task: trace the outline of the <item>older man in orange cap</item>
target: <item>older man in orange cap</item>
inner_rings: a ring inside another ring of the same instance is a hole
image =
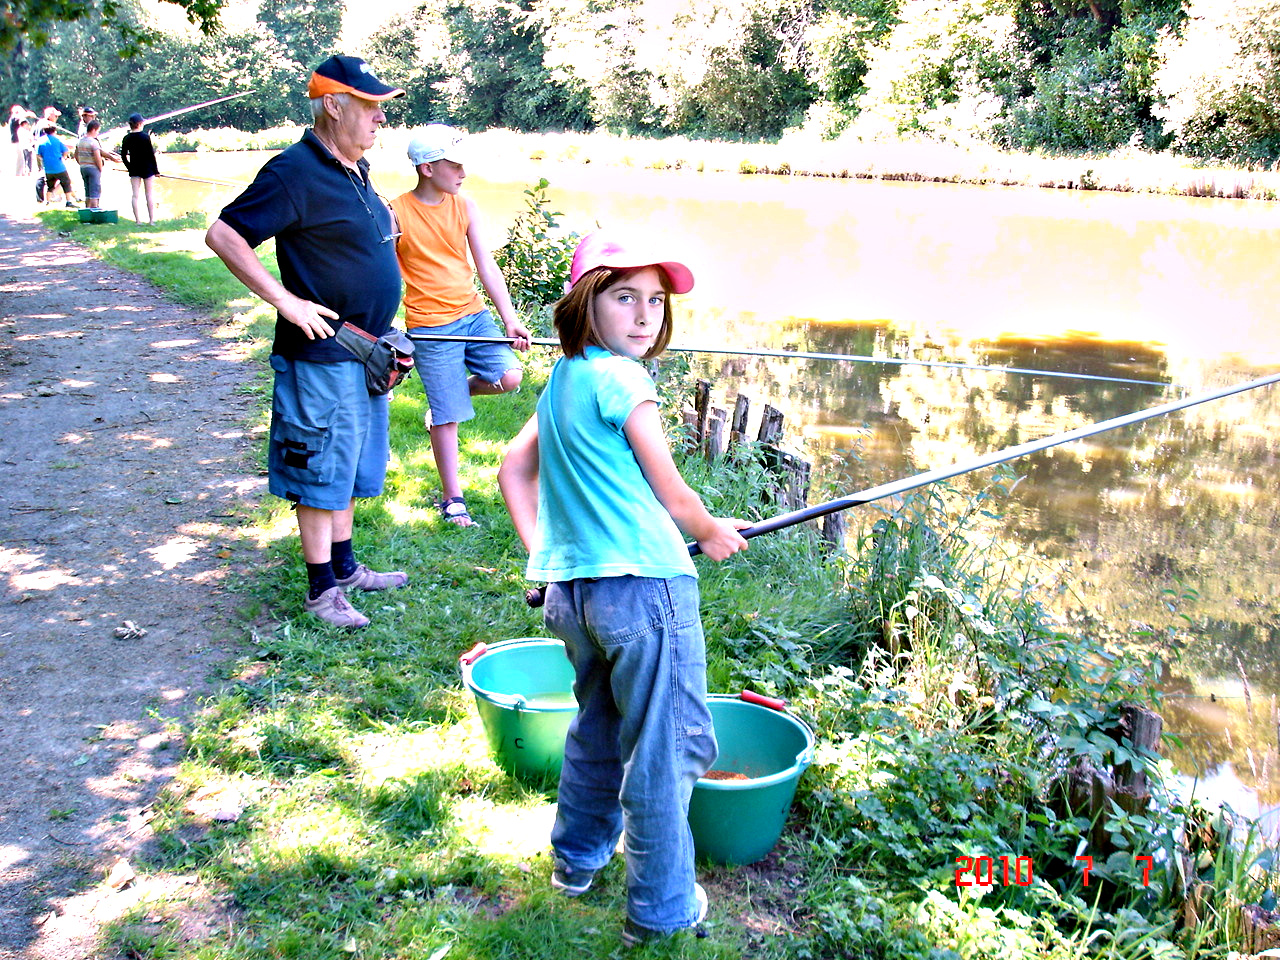
[[[389,331],[399,303],[401,287],[392,214],[373,188],[364,154],[374,145],[380,127],[386,122],[383,104],[405,92],[382,82],[361,58],[334,55],[316,67],[307,86],[314,124],[299,141],[266,163],[250,186],[226,207],[207,232],[206,242],[243,284],[278,310],[271,364],[275,373],[268,470],[270,492],[294,503],[309,580],[304,609],[327,623],[355,630],[370,622],[347,601],[346,590],[382,590],[404,586],[409,580],[403,572],[377,573],[354,559],[352,545],[354,498],[381,495],[388,458],[388,397],[369,394],[363,365],[335,338],[336,329],[347,321],[377,339]],[[277,281],[260,263],[253,248],[274,236],[281,279]]]

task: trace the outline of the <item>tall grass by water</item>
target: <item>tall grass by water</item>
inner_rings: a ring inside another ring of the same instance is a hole
[[[777,851],[758,866],[700,870],[713,901],[706,939],[683,936],[631,952],[636,957],[1159,958],[1222,955],[1242,943],[1242,907],[1270,910],[1276,886],[1267,850],[1231,842],[1230,815],[1215,815],[1163,789],[1164,763],[1127,743],[1115,722],[1122,701],[1150,702],[1155,662],[1126,659],[1124,632],[1053,619],[1047,598],[1071,585],[1046,576],[1037,562],[975,538],[968,523],[976,511],[999,511],[1007,474],[974,500],[937,488],[881,510],[844,559],[829,558],[807,529],[755,539],[748,553],[718,566],[699,561],[711,688],[784,696],[819,735],[819,750]],[[513,781],[489,757],[476,713],[459,683],[456,657],[476,642],[542,634],[538,616],[523,604],[523,556],[493,482],[506,443],[531,411],[549,361],[533,359],[521,394],[477,401],[478,418],[462,427],[463,485],[479,528],[460,531],[440,518],[419,382],[397,390],[392,405],[392,464],[386,496],[358,507],[356,540],[362,561],[411,573],[409,589],[358,598],[374,625],[353,635],[311,621],[302,613],[304,575],[290,511],[275,501],[254,508],[231,563],[244,601],[242,654],[226,666],[219,692],[190,724],[182,772],[158,804],[157,849],[139,873],[199,878],[186,893],[144,905],[110,930],[110,941],[128,957],[357,957],[450,958],[619,956],[625,878],[616,859],[592,894],[570,902],[549,891],[547,843],[555,786]],[[58,211],[46,221],[210,313],[261,365],[272,320],[203,248],[195,222],[83,227]],[[682,454],[681,469],[716,512],[755,519],[772,513],[759,460],[748,444],[716,464]],[[1080,806],[1066,789],[1072,769],[1141,768],[1152,782],[1152,802],[1141,808]],[[662,386],[669,410],[686,394],[681,364],[666,366]]]
[[[1167,194],[1213,198],[1274,200],[1280,197],[1280,172],[1260,168],[1236,167],[1132,147],[1096,154],[1025,153],[1002,150],[984,143],[945,143],[928,140],[863,140],[850,135],[830,142],[809,134],[788,134],[776,143],[727,142],[676,137],[657,139],[621,136],[603,132],[526,133],[494,128],[471,135],[471,149],[488,161],[540,161],[694,172],[872,179]],[[157,149],[172,152],[202,151],[216,152],[281,149],[299,138],[304,128],[284,126],[252,133],[222,128],[156,135]],[[400,157],[414,131],[390,126],[379,135],[379,146]]]

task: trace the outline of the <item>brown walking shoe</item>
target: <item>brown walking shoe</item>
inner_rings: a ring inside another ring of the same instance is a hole
[[[359,564],[350,577],[336,579],[338,586],[344,589],[357,589],[367,591],[378,591],[403,587],[408,583],[408,576],[403,572],[379,572],[373,571],[363,564]]]
[[[307,598],[304,605],[307,612],[330,624],[351,629],[359,629],[369,625],[370,620],[358,612],[347,600],[341,587],[333,587],[324,591],[315,599]]]

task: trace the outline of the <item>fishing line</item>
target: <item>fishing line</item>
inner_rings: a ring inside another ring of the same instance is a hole
[[[884,357],[830,353],[777,350],[759,350],[688,346],[667,346],[668,351],[776,358],[855,362],[905,366],[909,365],[931,367],[974,370],[992,373],[1013,373],[1055,378],[1085,380],[1135,385],[1146,385],[1181,389],[1178,385],[1167,382],[1045,370],[1030,368]],[[497,337],[482,337],[418,334],[410,331],[410,339],[442,342],[513,343],[515,338]],[[559,346],[559,340],[548,338],[531,338],[529,343],[540,346]]]
[[[160,173],[155,175],[160,178],[222,186],[239,187],[245,187],[249,185],[244,182],[215,180],[203,178],[186,177]]]
[[[1198,405],[1280,382],[1280,372],[1233,386],[1203,393],[1139,411],[1119,416],[1037,440],[1002,449],[976,458],[876,486],[835,500],[789,512],[761,522],[738,532],[747,539],[892,496],[902,494],[930,484],[1012,460],[1057,446]],[[543,605],[542,589],[534,588],[526,592],[526,602],[535,607]],[[696,542],[686,545],[692,557],[701,552]]]

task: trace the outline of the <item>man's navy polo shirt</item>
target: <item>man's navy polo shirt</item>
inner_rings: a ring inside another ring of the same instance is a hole
[[[340,317],[331,327],[348,321],[378,337],[389,331],[401,299],[401,279],[393,235],[392,215],[370,184],[367,160],[359,160],[359,175],[340,163],[308,128],[301,140],[267,162],[247,189],[220,212],[220,218],[254,248],[274,235],[281,280],[288,292],[334,310]],[[299,327],[278,316],[272,352],[289,358],[321,362],[353,360],[353,355],[331,338],[309,340]]]

